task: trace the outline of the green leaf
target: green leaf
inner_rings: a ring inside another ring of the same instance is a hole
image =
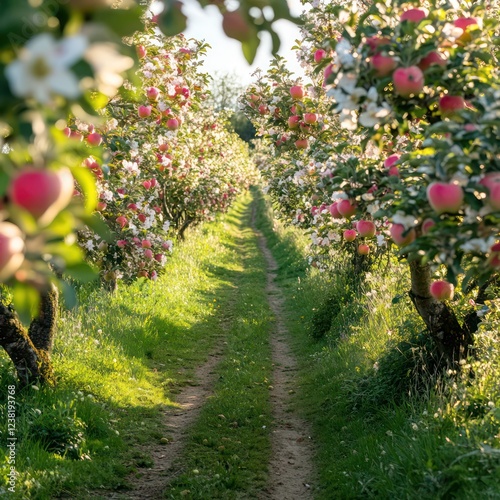
[[[62,257],[64,261],[66,266],[72,266],[81,263],[84,259],[83,251],[77,244],[69,245],[63,242],[59,241],[59,242],[50,243],[44,246],[43,251],[48,254]]]
[[[86,283],[90,282],[94,280],[98,277],[98,273],[88,264],[84,262],[80,262],[80,263],[67,267],[64,272],[64,275],[72,278],[82,283]]]
[[[248,63],[252,64],[255,58],[257,50],[260,44],[260,39],[256,34],[249,39],[242,42],[242,48],[243,54]]]
[[[130,35],[135,32],[143,29],[143,23],[141,19],[143,12],[143,8],[137,5],[136,5],[128,9],[103,9],[96,11],[93,17],[96,22],[100,22],[106,25],[108,28],[121,37]]]
[[[111,243],[114,239],[113,233],[109,227],[103,219],[97,214],[93,214],[89,216],[82,217],[82,221],[93,231],[102,238],[105,242]]]
[[[85,198],[85,209],[88,214],[91,214],[95,209],[97,205],[98,199],[98,194],[94,175],[85,167],[72,167],[71,171],[76,180],[81,188]]]
[[[181,4],[176,0],[163,0],[164,10],[159,18],[159,27],[166,36],[173,36],[178,34],[185,30],[187,26],[187,19],[181,8]]]
[[[279,36],[273,31],[275,30],[270,29],[269,32],[271,36],[272,40],[272,53],[274,54],[278,52],[280,48],[281,42]]]
[[[62,293],[63,298],[67,309],[72,309],[77,306],[78,301],[76,291],[74,287],[70,284],[64,281],[59,281],[59,287]]]
[[[36,316],[38,313],[40,298],[38,291],[34,288],[24,283],[16,282],[12,288],[12,301],[15,309],[22,323],[26,325],[30,324],[32,317]]]

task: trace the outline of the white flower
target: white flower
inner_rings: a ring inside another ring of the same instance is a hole
[[[132,162],[125,160],[124,159],[122,163],[124,168],[129,174],[135,175],[139,175],[139,170],[137,162]]]
[[[81,59],[88,44],[87,38],[81,35],[63,38],[57,42],[50,33],[44,33],[34,37],[27,42],[21,51],[19,57],[6,67],[5,71],[12,93],[19,97],[31,97],[43,104],[50,104],[53,95],[61,95],[69,99],[76,99],[81,93],[77,76],[70,70],[71,66]]]
[[[359,122],[362,126],[371,128],[380,123],[381,120],[387,116],[390,112],[389,106],[385,103],[381,106],[377,106],[377,104],[373,102],[370,102],[363,113],[360,114],[359,118]]]
[[[170,227],[170,221],[166,221],[163,225],[162,227],[163,231],[168,232]]]
[[[348,40],[342,38],[337,44],[335,51],[336,53],[337,59],[341,66],[348,68],[352,68],[355,62],[354,58],[352,54],[352,47]]]
[[[85,54],[85,58],[89,63],[94,71],[96,87],[103,94],[110,97],[114,96],[123,83],[122,73],[132,67],[134,63],[133,58],[120,54],[117,50],[116,45],[109,43],[93,43]]]
[[[336,83],[337,87],[341,89],[345,92],[349,94],[353,93],[356,87],[357,81],[357,75],[354,73],[343,73],[340,77]]]
[[[378,234],[380,235],[376,235],[377,242],[377,246],[381,247],[382,246],[386,246],[387,244],[387,242],[385,236],[382,234]]]
[[[343,110],[341,114],[340,115],[341,127],[346,129],[349,130],[356,130],[357,126],[357,117],[355,112],[353,111],[347,110]]]
[[[487,239],[479,238],[474,238],[461,245],[460,248],[465,252],[476,252],[487,253],[491,247],[495,242],[495,238],[491,236]]]
[[[418,220],[412,215],[407,215],[403,212],[401,211],[397,211],[393,216],[391,221],[395,224],[399,224],[403,225],[406,229],[408,229],[415,226],[418,222]]]

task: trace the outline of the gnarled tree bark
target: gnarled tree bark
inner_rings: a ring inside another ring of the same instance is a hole
[[[54,374],[51,360],[51,356],[58,318],[58,289],[53,286],[41,294],[39,315],[32,322],[28,330],[23,325],[15,312],[10,306],[0,303],[0,344],[5,350],[11,359],[16,369],[20,385],[24,386],[34,383],[41,383],[54,384]]]

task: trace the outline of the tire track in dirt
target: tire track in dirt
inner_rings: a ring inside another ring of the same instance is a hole
[[[182,455],[187,433],[196,420],[205,401],[211,395],[215,380],[215,369],[223,356],[221,350],[217,350],[211,354],[206,362],[195,370],[194,379],[196,383],[182,389],[181,393],[177,396],[175,402],[180,406],[176,408],[169,408],[164,411],[163,428],[169,440],[168,444],[158,444],[148,445],[144,450],[150,454],[154,464],[152,468],[138,468],[133,477],[128,477],[133,489],[126,492],[114,492],[108,495],[98,494],[97,498],[123,500],[164,499],[169,482],[181,472],[175,469],[176,462]]]
[[[272,391],[270,395],[274,425],[271,439],[272,453],[269,469],[270,475],[268,487],[259,498],[277,500],[308,500],[313,498],[312,483],[314,477],[313,458],[314,452],[308,423],[293,412],[291,406],[291,395],[297,386],[297,363],[288,344],[288,332],[283,318],[284,314],[284,300],[283,295],[276,282],[278,266],[268,247],[266,237],[255,229],[255,205],[251,224],[258,237],[259,247],[267,262],[267,279],[266,290],[270,307],[275,317],[275,327],[271,340],[273,367]]]

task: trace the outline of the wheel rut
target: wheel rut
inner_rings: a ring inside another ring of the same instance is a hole
[[[270,307],[275,317],[275,326],[271,341],[273,365],[273,377],[270,397],[274,422],[271,440],[272,454],[269,468],[270,476],[268,486],[259,498],[277,500],[306,500],[314,498],[312,482],[314,477],[313,458],[314,452],[309,425],[292,410],[292,396],[297,386],[297,363],[288,344],[288,332],[284,319],[284,297],[276,282],[278,265],[267,245],[266,237],[255,229],[255,216],[252,223],[259,240],[259,247],[266,260],[267,266],[267,277],[266,290]]]
[[[164,499],[169,482],[181,472],[176,469],[176,465],[184,450],[184,446],[187,433],[196,420],[205,401],[211,395],[215,380],[215,369],[223,356],[219,349],[211,354],[205,363],[196,369],[194,377],[195,383],[184,388],[176,398],[177,408],[169,408],[164,411],[163,423],[165,432],[168,437],[168,443],[148,446],[146,451],[150,454],[154,464],[149,468],[138,468],[133,477],[128,477],[133,489],[126,492],[114,492],[107,495],[101,494],[93,498],[119,499],[123,500]]]

